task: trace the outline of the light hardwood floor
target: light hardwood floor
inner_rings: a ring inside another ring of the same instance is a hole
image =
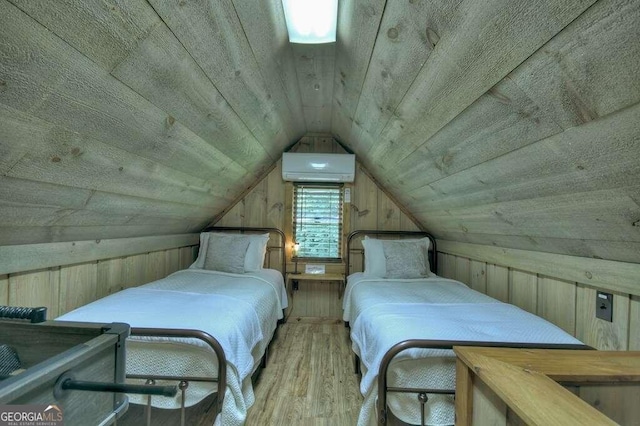
[[[276,338],[272,343],[266,368],[262,370],[254,386],[256,401],[249,411],[246,426],[276,426],[280,425],[295,426],[351,426],[356,424],[362,399],[359,390],[358,376],[353,372],[353,357],[348,332],[341,321],[336,319],[292,318],[278,329]],[[208,399],[187,410],[186,424],[196,426],[213,425],[212,399]],[[180,424],[180,410],[167,410],[153,409],[152,424],[156,426],[172,426]],[[125,416],[118,422],[118,426],[129,426],[145,424],[145,414],[143,406],[131,405]]]
[[[359,390],[358,378],[353,372],[353,361],[348,332],[341,321],[333,319],[290,318],[288,322],[280,327],[277,338],[272,345],[269,361],[255,385],[256,402],[249,412],[246,424],[250,426],[255,425],[310,425],[314,426],[355,425],[362,400]]]

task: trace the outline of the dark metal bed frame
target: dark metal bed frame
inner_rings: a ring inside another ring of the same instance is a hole
[[[388,392],[417,394],[417,401],[420,405],[421,419],[420,426],[425,426],[425,405],[428,401],[428,394],[436,394],[455,395],[455,391],[447,389],[396,387],[388,386],[387,372],[394,357],[405,350],[412,349],[452,349],[456,346],[497,347],[523,349],[547,349],[592,350],[593,348],[587,345],[567,344],[508,343],[479,341],[449,341],[413,339],[400,342],[386,352],[381,362],[378,373],[378,397],[377,406],[378,424],[384,425],[411,426],[395,417],[387,406]]]
[[[226,386],[226,374],[227,360],[223,349],[219,342],[211,335],[203,331],[190,329],[144,328],[135,328],[130,329],[130,336],[140,336],[199,339],[208,345],[216,355],[218,362],[217,378],[198,376],[190,377],[159,375],[149,375],[127,374],[125,378],[145,380],[145,385],[139,386],[135,385],[91,383],[89,387],[77,387],[73,389],[115,392],[143,393],[147,395],[147,403],[145,409],[145,415],[146,425],[151,426],[152,395],[171,396],[177,394],[174,386],[154,386],[157,380],[169,381],[178,383],[177,387],[181,393],[180,424],[185,426],[186,410],[185,404],[186,394],[190,382],[206,382],[217,383],[217,389],[212,403],[215,419],[222,410]],[[283,277],[286,277],[286,262],[285,253],[286,239],[284,233],[276,228],[238,227],[209,227],[204,232],[227,232],[275,233],[280,236],[280,244],[267,247],[266,265],[271,267],[271,252],[278,249],[281,253],[281,265]],[[43,307],[35,308],[0,306],[0,319],[28,320],[33,323],[45,322],[47,309]],[[270,343],[266,349],[261,361],[252,376],[252,380],[256,379],[260,370],[266,366]],[[127,325],[127,334],[129,330]]]
[[[199,376],[187,377],[156,375],[126,375],[130,379],[141,379],[146,380],[146,384],[155,384],[157,380],[178,381],[178,388],[181,393],[181,406],[180,410],[181,426],[185,426],[186,410],[185,403],[186,393],[190,382],[206,382],[217,383],[216,396],[212,404],[215,412],[215,418],[221,413],[223,405],[226,386],[226,357],[223,349],[219,342],[211,335],[200,330],[186,329],[144,328],[131,328],[131,336],[138,336],[194,338],[204,341],[213,351],[218,359],[218,374],[216,378]],[[277,233],[280,237],[280,244],[267,247],[266,265],[271,267],[271,251],[276,250],[281,252],[281,265],[283,277],[286,276],[286,262],[285,253],[286,239],[284,234],[280,229],[274,228],[248,227],[208,227],[202,232],[237,232],[242,234],[247,233]],[[152,403],[151,396],[148,396],[145,411],[146,426],[152,425],[151,419]],[[266,366],[269,344],[256,371],[252,377],[254,381],[260,370]]]
[[[428,401],[428,394],[440,394],[455,395],[455,391],[447,389],[396,387],[389,386],[387,374],[392,360],[400,353],[406,350],[415,348],[420,349],[451,349],[456,346],[504,347],[526,349],[562,349],[589,350],[594,348],[586,345],[558,344],[509,343],[474,341],[453,341],[410,339],[398,343],[386,352],[381,362],[378,372],[378,398],[376,407],[379,425],[387,425],[410,426],[393,415],[387,404],[388,392],[417,394],[417,401],[420,405],[421,419],[421,426],[425,426],[425,405]],[[437,254],[435,237],[425,232],[360,230],[352,232],[347,238],[347,248],[346,277],[351,271],[350,256],[352,251],[362,253],[364,267],[364,250],[351,248],[352,241],[355,237],[363,235],[377,235],[409,237],[428,237],[432,244],[429,254],[429,259],[432,272],[437,273]],[[360,373],[358,356],[354,354],[354,364],[356,373]]]

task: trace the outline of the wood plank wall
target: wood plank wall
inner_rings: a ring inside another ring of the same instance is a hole
[[[219,226],[272,226],[284,229],[291,225],[291,220],[287,221],[286,206],[286,184],[282,179],[281,161],[278,161],[274,169],[247,193],[213,220],[212,224]],[[349,229],[418,230],[413,220],[373,179],[364,167],[358,163],[356,171],[355,181],[351,186],[351,203],[349,203],[350,213],[345,219],[344,227]],[[302,138],[290,151],[294,152],[341,153],[345,152],[337,142],[328,135],[318,134],[311,134]],[[291,242],[291,234],[286,236]]]
[[[291,220],[292,184],[282,181],[281,161],[278,161],[276,167],[247,193],[212,223],[218,226],[274,226],[284,230],[288,241],[287,253],[290,257],[291,231]],[[419,230],[413,220],[376,182],[362,165],[357,164],[355,182],[347,186],[351,188],[351,202],[345,204],[344,234],[356,229],[401,230]],[[295,294],[294,307],[291,315],[305,317],[326,317],[337,318],[341,317],[340,289],[338,283],[317,281],[313,282],[301,282],[299,291]],[[291,152],[332,153],[345,153],[344,149],[329,135],[321,134],[308,134],[291,148]],[[327,264],[327,272],[343,272],[345,264]],[[294,266],[289,257],[288,271],[292,271]],[[298,269],[303,270],[305,265],[299,262]]]
[[[640,287],[636,288],[633,293],[613,290],[608,283],[587,283],[564,279],[573,272],[555,267],[555,274],[550,277],[547,265],[541,263],[526,270],[518,269],[516,262],[505,256],[501,263],[483,253],[483,250],[473,250],[478,246],[461,243],[452,243],[441,241],[438,256],[439,275],[461,281],[478,291],[503,301],[514,304],[555,324],[587,344],[601,350],[638,350],[640,346]],[[595,317],[597,289],[613,294],[613,322],[604,321]],[[522,255],[535,254],[518,251]],[[621,262],[617,262],[621,268],[626,265]],[[468,255],[460,255],[463,249]],[[491,246],[485,253],[490,253]]]
[[[512,304],[546,319],[587,344],[601,350],[640,350],[640,289],[638,278],[640,274],[640,265],[627,263],[556,255],[439,240],[438,275],[461,281],[478,291]],[[624,386],[584,386],[573,390],[584,400],[620,424],[627,425],[636,424],[640,411],[637,393]],[[596,318],[596,296],[598,289],[613,294],[613,321],[609,322]],[[582,264],[590,265],[586,273],[576,274]]]
[[[193,262],[197,253],[197,244],[160,250],[108,258],[98,259],[86,262],[61,265],[33,270],[4,274],[0,274],[0,305],[35,307],[44,306],[48,308],[47,318],[52,319],[71,310],[123,289],[140,285],[162,278],[178,270],[186,268]],[[11,247],[4,247],[6,256]],[[129,238],[121,242],[126,245]]]

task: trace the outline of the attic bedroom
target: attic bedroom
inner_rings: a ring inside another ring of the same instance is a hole
[[[638,424],[640,417],[640,0],[0,0],[0,422],[40,421],[71,425],[375,425]],[[297,22],[296,12],[310,13]]]

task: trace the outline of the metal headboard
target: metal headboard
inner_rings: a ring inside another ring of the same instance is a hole
[[[284,277],[286,277],[286,258],[285,254],[286,244],[286,238],[284,232],[277,228],[261,227],[208,227],[203,230],[203,232],[227,232],[225,231],[244,233],[262,233],[266,232],[279,234],[280,238],[280,244],[276,246],[267,246],[268,263],[270,266],[271,252],[273,250],[280,250],[281,254],[281,270]]]
[[[351,246],[356,237],[368,235],[373,236],[378,236],[383,235],[387,236],[410,237],[428,237],[431,242],[431,246],[429,252],[429,261],[431,270],[433,273],[437,273],[437,254],[436,241],[432,234],[422,231],[394,231],[372,230],[357,230],[350,233],[347,238],[347,248],[345,270],[345,277],[349,276],[350,272],[351,256],[351,252],[357,252],[362,255],[363,263],[364,264],[364,249],[356,249]]]

